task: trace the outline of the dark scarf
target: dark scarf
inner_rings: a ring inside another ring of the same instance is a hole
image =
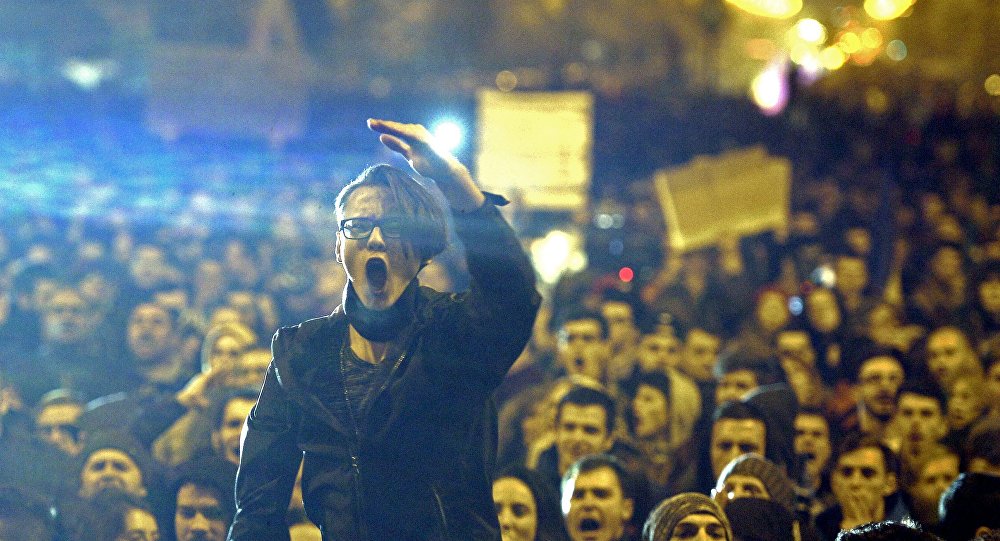
[[[385,343],[398,336],[403,329],[413,321],[413,313],[419,285],[415,278],[410,283],[394,304],[385,310],[373,310],[364,306],[353,287],[353,283],[349,281],[345,288],[342,303],[345,314],[350,324],[366,339],[372,342]]]

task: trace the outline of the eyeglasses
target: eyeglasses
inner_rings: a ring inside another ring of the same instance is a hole
[[[362,217],[342,219],[339,228],[347,239],[360,240],[367,239],[372,233],[375,227],[378,227],[383,235],[388,238],[398,238],[402,237],[404,224],[403,220],[396,218],[390,218],[379,220]]]

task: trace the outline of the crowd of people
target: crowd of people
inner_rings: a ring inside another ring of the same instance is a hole
[[[1000,530],[1000,343],[1000,208],[995,189],[1000,142],[972,137],[983,132],[952,113],[926,115],[872,149],[859,146],[819,172],[812,156],[789,155],[798,168],[787,229],[749,238],[721,240],[717,247],[667,255],[653,273],[628,282],[597,264],[542,287],[544,300],[531,340],[494,395],[497,447],[486,451],[492,470],[494,503],[504,541],[726,539],[996,539]],[[44,173],[69,191],[10,202],[0,233],[0,539],[122,540],[223,540],[236,511],[233,495],[244,425],[272,359],[269,340],[277,328],[331,313],[342,302],[347,276],[338,260],[332,198],[350,177],[314,164],[309,172],[324,171],[304,188],[270,191],[229,187],[217,178],[209,191],[143,186],[146,203],[116,208],[130,191],[113,189],[115,167],[99,166],[79,151],[52,155],[68,166]],[[464,265],[448,260],[422,270],[421,283],[449,293],[469,282]],[[284,518],[292,539],[320,539],[296,491]],[[9,178],[22,180],[45,169],[45,155],[27,161],[7,152]],[[887,174],[877,150],[908,148]],[[177,175],[212,174],[211,166],[190,167],[173,155]],[[662,236],[662,224],[624,234]]]

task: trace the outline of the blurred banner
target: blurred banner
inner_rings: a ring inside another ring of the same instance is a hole
[[[591,175],[591,155],[593,136],[593,96],[587,92],[517,93],[483,90],[478,93],[478,153],[476,157],[476,176],[483,188],[520,201],[528,209],[565,210],[575,211],[585,207]]]
[[[787,158],[769,156],[764,148],[755,147],[723,153],[717,157],[699,156],[684,166],[657,172],[654,181],[664,214],[670,249],[686,251],[714,245],[725,235],[740,237],[765,231],[785,228],[788,220],[791,165]]]
[[[245,26],[228,32],[229,40],[209,42],[176,32],[160,36],[150,56],[149,96],[146,111],[146,121],[150,130],[168,140],[187,133],[201,133],[267,139],[277,146],[300,135],[305,126],[309,65],[287,0],[259,0],[236,4],[227,20],[241,22]]]

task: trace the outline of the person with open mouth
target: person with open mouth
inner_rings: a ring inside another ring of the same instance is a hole
[[[371,119],[368,124],[383,145],[402,156],[426,182],[419,182],[400,169],[386,164],[370,167],[340,191],[333,205],[336,213],[336,254],[348,277],[341,304],[332,314],[278,330],[272,341],[272,359],[259,396],[243,428],[236,492],[238,510],[229,534],[230,540],[289,539],[284,516],[300,461],[304,461],[301,487],[306,513],[329,540],[493,540],[501,538],[485,450],[497,428],[490,397],[528,341],[540,301],[531,264],[517,237],[495,207],[507,203],[502,197],[480,191],[464,164],[436,148],[429,132],[421,125]],[[467,292],[448,295],[420,285],[416,276],[447,245],[446,212],[424,184],[437,185],[454,216],[455,234],[465,247],[471,286]]]

